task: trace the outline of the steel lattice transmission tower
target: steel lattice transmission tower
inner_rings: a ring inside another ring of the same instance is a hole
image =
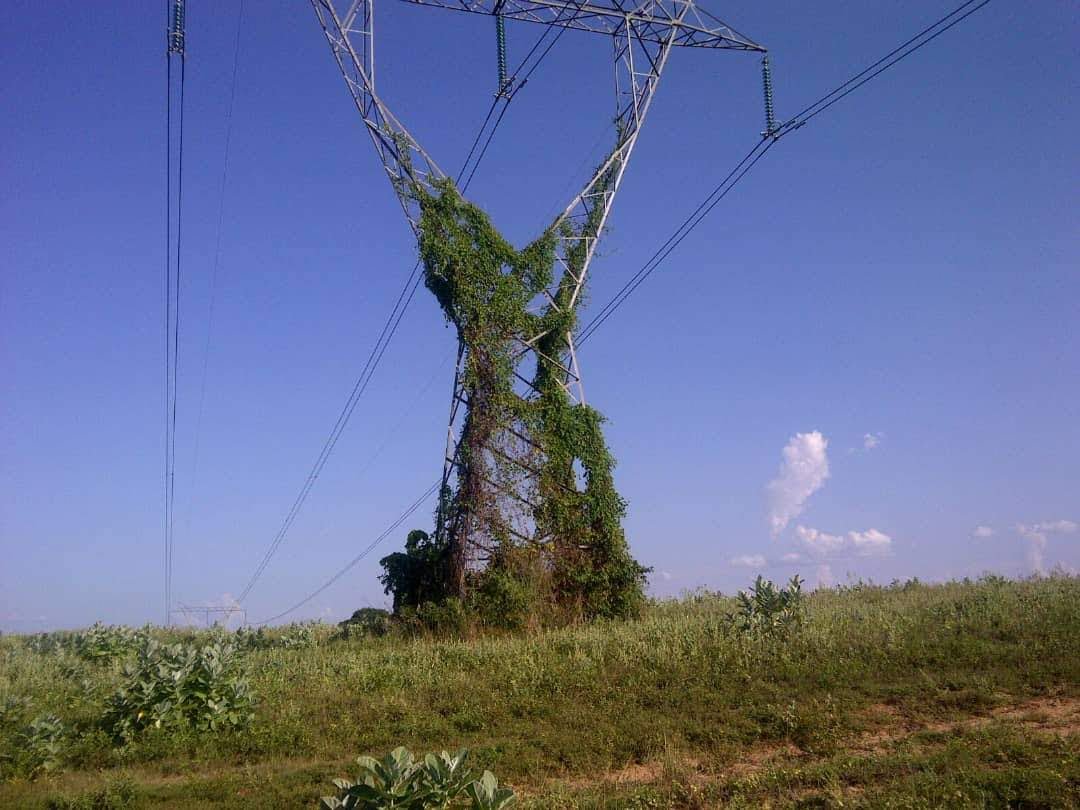
[[[579,303],[596,246],[672,48],[687,47],[766,52],[763,48],[687,0],[651,0],[626,8],[616,0],[577,3],[570,0],[403,0],[407,2],[497,17],[500,38],[500,86],[505,80],[502,29],[504,19],[579,30],[608,37],[612,47],[616,103],[611,152],[551,226],[558,237],[553,284],[530,304],[530,311],[545,312]],[[483,563],[508,536],[519,544],[542,545],[555,540],[539,518],[542,494],[536,482],[545,460],[545,447],[524,423],[507,423],[485,438],[482,447],[468,447],[463,410],[472,408],[464,373],[471,347],[459,345],[442,481],[444,503],[456,468],[458,476],[452,516],[441,509],[437,531],[449,535],[450,556],[458,561],[456,590],[462,591],[465,568]],[[382,163],[414,232],[420,237],[422,211],[413,187],[432,192],[448,178],[377,94],[372,0],[356,0],[340,11],[331,0],[312,0],[312,5]],[[584,408],[585,397],[572,327],[554,343],[546,333],[514,335],[517,390],[524,400],[538,395],[533,374],[542,367],[557,372],[560,385],[571,400]],[[477,463],[481,455],[500,463],[491,465]]]

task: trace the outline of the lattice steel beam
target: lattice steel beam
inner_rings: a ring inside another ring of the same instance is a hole
[[[312,5],[349,90],[413,230],[418,234],[420,210],[416,198],[407,191],[410,180],[430,190],[433,181],[445,178],[445,174],[380,99],[375,90],[375,62],[373,0],[355,0],[344,14],[339,14],[330,0],[312,0]]]
[[[573,2],[569,0],[402,0],[410,3],[481,14],[497,14],[507,19],[557,26],[605,34],[618,34],[628,20],[639,28],[643,39],[660,45],[670,40],[673,46],[744,50],[764,52],[765,48],[741,34],[727,24],[695,6],[692,0],[650,0],[628,8],[616,2]]]

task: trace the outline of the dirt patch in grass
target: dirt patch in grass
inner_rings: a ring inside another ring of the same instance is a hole
[[[876,704],[868,708],[867,714],[881,727],[859,736],[848,748],[860,752],[878,751],[894,742],[920,732],[946,733],[982,727],[996,720],[1016,723],[1032,731],[1055,734],[1064,737],[1080,732],[1080,698],[1068,697],[1042,697],[1018,704],[996,707],[985,715],[957,720],[925,723],[906,715],[895,706],[887,704]]]
[[[631,764],[623,768],[605,775],[604,781],[616,784],[643,784],[657,781],[663,774],[663,764],[657,761]]]
[[[924,722],[889,704],[874,704],[866,710],[867,716],[880,727],[857,737],[843,747],[846,752],[865,756],[879,753],[919,732],[948,733],[976,729],[997,721],[1018,725],[1028,731],[1067,737],[1080,732],[1080,697],[1043,697],[1017,704],[997,707],[985,715],[944,722]],[[684,757],[679,761],[684,784],[701,784],[745,779],[763,773],[785,762],[796,760],[807,762],[821,759],[790,743],[754,746],[738,753],[736,758],[707,769],[703,768],[700,760]],[[660,757],[646,762],[631,764],[596,776],[551,780],[570,790],[594,790],[608,785],[621,786],[657,785],[668,780],[670,769]],[[862,789],[846,786],[844,795],[854,795]]]
[[[1002,707],[993,711],[992,716],[996,718],[1020,723],[1029,728],[1046,733],[1050,733],[1065,737],[1080,733],[1080,699],[1064,697],[1049,697],[1033,700],[1019,706]]]
[[[754,775],[765,770],[779,759],[801,756],[803,753],[795,744],[788,743],[784,744],[762,745],[755,746],[741,755],[737,761],[729,762],[722,767],[720,773],[726,777],[741,778]]]

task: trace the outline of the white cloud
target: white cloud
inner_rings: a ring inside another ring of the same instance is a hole
[[[1049,534],[1070,534],[1077,530],[1079,524],[1070,520],[1056,520],[1054,521],[1044,521],[1031,525],[1017,524],[1015,528],[1018,534],[1029,542],[1028,559],[1033,571],[1040,574],[1045,573],[1045,551]]]
[[[841,536],[828,534],[806,526],[798,525],[795,531],[799,542],[811,553],[818,556],[823,556],[840,551],[845,546],[845,538]]]
[[[672,581],[673,576],[670,572],[666,571],[660,571],[659,574],[661,579],[665,581]]]
[[[863,437],[863,448],[867,451],[873,450],[879,446],[884,436],[884,434],[880,432],[874,433],[866,433]]]
[[[891,546],[892,538],[888,535],[874,528],[871,528],[863,532],[852,531],[848,532],[848,537],[856,553],[863,555],[881,554],[888,551]]]
[[[764,556],[760,555],[739,555],[730,560],[731,564],[735,566],[751,568],[763,568],[766,564],[766,560]]]
[[[994,532],[993,528],[985,525],[979,525],[973,530],[972,535],[977,538],[987,538],[993,536]]]
[[[1044,554],[1047,543],[1047,538],[1045,533],[1037,531],[1034,527],[1017,524],[1016,531],[1029,542],[1028,561],[1033,571],[1040,574],[1045,572]]]
[[[791,563],[795,563],[803,561],[803,556],[796,552],[790,552],[785,554],[781,558],[783,562]]]
[[[825,588],[832,587],[835,583],[835,579],[830,566],[825,564],[818,566],[816,573],[815,588]]]
[[[1059,520],[1055,521],[1049,521],[1036,524],[1035,528],[1041,532],[1050,533],[1062,533],[1064,534],[1076,532],[1078,527],[1076,522],[1069,520]]]
[[[791,520],[800,514],[807,499],[823,486],[829,475],[827,452],[828,440],[818,431],[799,433],[790,439],[782,453],[782,460],[777,477],[766,486],[769,509],[769,523],[774,537],[784,530]]]
[[[885,553],[891,548],[892,538],[879,530],[872,528],[862,531],[850,531],[843,535],[829,534],[800,524],[795,530],[797,538],[804,548],[813,555],[819,557],[833,556],[845,551],[852,551],[863,556]]]

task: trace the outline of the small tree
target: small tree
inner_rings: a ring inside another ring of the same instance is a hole
[[[446,597],[445,570],[444,558],[447,552],[446,544],[437,540],[424,531],[416,529],[410,532],[407,537],[404,552],[395,552],[379,560],[384,572],[379,578],[385,592],[393,595],[393,609],[395,614],[407,607],[417,607],[426,602],[440,602]]]

